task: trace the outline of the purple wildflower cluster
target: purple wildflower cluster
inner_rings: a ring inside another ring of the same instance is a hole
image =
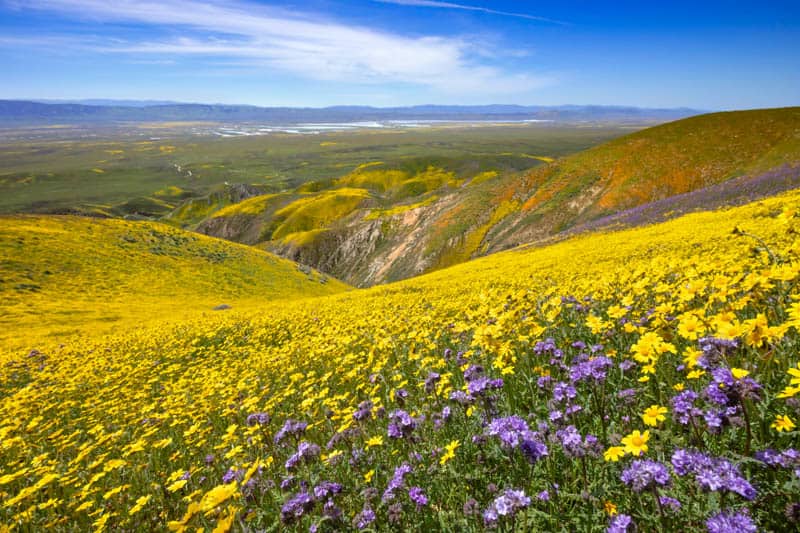
[[[388,436],[397,439],[410,437],[417,425],[417,420],[410,416],[410,414],[401,409],[393,410],[389,415]]]
[[[768,449],[761,451],[755,453],[755,458],[768,466],[775,468],[793,468],[795,477],[800,478],[800,452],[792,448],[779,452],[772,449]]]
[[[723,339],[710,336],[699,338],[698,344],[703,354],[698,361],[698,365],[702,368],[708,370],[714,369],[722,363],[727,355],[733,353],[739,346],[737,339]]]
[[[424,389],[427,394],[431,394],[435,392],[437,384],[441,378],[440,374],[433,372],[429,372],[429,373],[425,380],[424,385]]]
[[[247,425],[250,426],[261,425],[261,426],[269,424],[271,418],[269,414],[264,412],[256,412],[258,413],[253,413],[247,416],[246,421]]]
[[[557,347],[553,338],[548,338],[543,341],[540,341],[535,344],[533,350],[534,354],[541,356],[550,356],[550,365],[556,365],[560,366],[563,364],[562,360],[564,355],[563,351]]]
[[[528,507],[531,503],[531,499],[525,495],[524,490],[510,489],[506,489],[504,493],[496,498],[483,513],[484,521],[486,525],[494,525],[502,517],[515,515],[521,509]]]
[[[323,515],[328,518],[334,520],[339,520],[342,515],[342,511],[336,504],[334,500],[335,496],[342,492],[343,486],[339,483],[327,481],[322,481],[315,486],[310,492],[308,486],[304,484],[301,491],[291,496],[283,505],[281,511],[281,519],[284,524],[289,524],[299,519],[305,514],[310,512],[315,506],[319,502],[325,501],[323,508]]]
[[[698,394],[691,390],[685,390],[674,396],[671,401],[673,417],[682,425],[687,425],[691,423],[693,419],[699,417],[703,414],[702,410],[696,407],[695,402],[700,398]]]
[[[584,382],[603,382],[606,378],[608,369],[613,366],[613,361],[609,358],[605,356],[597,356],[582,360],[574,361],[570,369],[570,379],[573,383]]]
[[[357,409],[353,414],[353,419],[356,421],[362,421],[369,420],[372,416],[372,410],[374,406],[373,402],[367,400],[360,403]]]
[[[762,389],[761,385],[748,376],[738,379],[734,377],[730,369],[723,367],[719,367],[712,370],[712,380],[707,387],[705,392],[708,398],[712,401],[722,406],[729,406],[736,405],[743,399],[747,399],[756,400],[760,399]]]
[[[534,463],[543,457],[548,456],[548,450],[545,444],[541,440],[538,434],[530,430],[526,421],[519,416],[513,415],[506,417],[493,419],[485,431],[485,435],[499,438],[503,447],[507,449],[520,449],[529,462]]]
[[[291,419],[287,419],[279,431],[275,434],[274,439],[275,444],[280,444],[287,436],[291,436],[297,439],[303,435],[308,425],[306,422],[298,421]]]
[[[417,509],[420,509],[428,504],[428,499],[423,490],[419,487],[414,486],[410,488],[408,492],[409,499],[416,504]]]
[[[735,493],[748,500],[753,500],[757,494],[755,489],[748,480],[743,477],[738,467],[726,459],[711,457],[702,453],[678,449],[673,454],[671,460],[675,473],[680,476],[693,475],[697,483],[703,490],[712,491],[727,491]]]
[[[623,514],[618,514],[612,518],[607,529],[607,533],[626,533],[628,529],[632,524],[632,519],[629,515]]]
[[[568,457],[577,458],[583,457],[587,455],[599,456],[602,450],[602,445],[594,435],[587,435],[584,439],[575,426],[571,425],[556,431],[555,437],[560,443],[564,452]]]
[[[304,441],[299,443],[297,451],[285,462],[285,467],[288,471],[293,469],[302,462],[309,462],[319,456],[321,450],[319,446],[315,444]]]
[[[396,492],[404,487],[405,483],[405,476],[412,472],[412,468],[409,464],[404,462],[400,466],[396,467],[392,478],[389,482],[387,488],[384,492],[381,500],[385,503],[393,500],[396,496]]]
[[[732,510],[725,510],[709,518],[706,522],[706,526],[709,533],[757,533],[758,528],[746,510],[737,512]]]
[[[642,460],[634,460],[629,467],[624,470],[621,475],[621,480],[635,491],[640,492],[654,487],[667,485],[670,480],[670,475],[666,466],[656,461],[646,459]]]

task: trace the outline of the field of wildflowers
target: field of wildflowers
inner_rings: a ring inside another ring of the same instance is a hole
[[[543,248],[505,252],[400,283],[306,300],[269,302],[257,311],[208,315],[178,324],[137,327],[108,338],[78,334],[54,341],[16,330],[26,350],[5,348],[0,363],[0,516],[3,530],[338,531],[342,530],[557,531],[787,531],[800,522],[800,456],[795,425],[799,419],[800,265],[800,192],[792,192],[736,208],[688,215],[665,223],[623,231],[580,236]]]

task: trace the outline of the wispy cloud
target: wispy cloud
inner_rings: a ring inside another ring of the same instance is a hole
[[[484,7],[467,5],[441,1],[435,0],[372,0],[380,3],[393,4],[406,6],[451,9],[481,12],[489,14],[519,18],[542,22],[545,22],[560,25],[569,25],[569,23],[545,17],[522,13],[502,11]]]
[[[93,38],[92,43],[77,43],[81,46],[92,46],[100,52],[132,54],[140,58],[170,59],[181,56],[238,58],[249,61],[252,65],[291,73],[301,78],[355,83],[406,83],[429,87],[442,92],[504,94],[523,92],[550,82],[548,78],[508,72],[480,61],[481,54],[468,39],[436,36],[410,37],[323,19],[309,14],[292,13],[247,2],[210,3],[193,0],[136,1],[132,0],[42,0],[32,3],[14,1],[17,9],[34,9],[55,12],[74,19],[97,22],[133,23],[161,30],[155,35],[170,35],[167,39],[158,37],[121,43],[110,39],[100,46]]]

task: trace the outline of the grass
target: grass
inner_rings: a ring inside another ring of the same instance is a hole
[[[621,134],[626,130],[611,127],[590,129],[532,126],[527,127],[402,130],[379,133],[361,131],[323,134],[311,138],[303,135],[274,135],[238,138],[212,138],[191,136],[175,131],[153,131],[154,136],[169,136],[169,140],[139,141],[126,138],[90,141],[61,138],[58,130],[51,131],[52,139],[7,142],[0,147],[0,213],[84,211],[90,205],[120,205],[132,198],[158,196],[175,207],[186,197],[202,198],[225,182],[255,184],[272,193],[294,188],[308,182],[340,177],[361,166],[361,170],[377,167],[377,163],[400,164],[422,158],[425,165],[444,166],[460,175],[470,173],[474,164],[491,169],[527,169],[538,163],[520,156],[525,153],[541,153],[558,156],[574,152]],[[171,187],[183,190],[183,195],[166,196],[161,193]],[[102,174],[92,172],[94,168],[102,170]],[[168,214],[168,208],[158,214]]]

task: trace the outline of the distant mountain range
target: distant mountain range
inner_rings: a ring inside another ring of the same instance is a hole
[[[188,104],[155,101],[99,100],[44,102],[40,101],[0,100],[0,125],[9,126],[30,124],[65,123],[75,124],[98,123],[176,121],[204,121],[276,124],[408,120],[454,120],[461,121],[546,120],[560,122],[663,122],[699,114],[703,111],[685,108],[667,109],[656,109],[616,106],[573,105],[551,106],[490,105],[470,106],[429,105],[379,108],[364,106],[337,106],[321,108],[260,107],[246,105]]]

